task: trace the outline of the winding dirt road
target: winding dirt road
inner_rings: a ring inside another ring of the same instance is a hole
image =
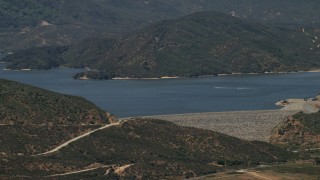
[[[106,125],[97,129],[93,130],[81,135],[74,138],[64,143],[49,151],[42,153],[34,155],[32,156],[39,156],[51,154],[55,152],[56,152],[62,148],[66,146],[70,143],[76,141],[93,133],[97,131],[105,129],[110,127],[115,126],[120,124],[120,122],[116,122],[118,123],[114,123]]]
[[[59,174],[55,174],[47,176],[45,177],[52,177],[65,176],[75,174],[84,173],[82,172],[87,172],[103,168],[105,168],[107,169],[105,174],[104,174],[105,176],[109,174],[111,170],[111,169],[115,169],[115,173],[120,175],[128,168],[133,165],[135,164],[126,164],[128,165],[118,166],[118,167],[114,165],[102,165],[97,167],[89,168],[81,170],[69,172]]]
[[[91,171],[102,168],[108,168],[113,166],[108,165],[104,165],[106,166],[103,166],[92,168],[82,170],[69,172],[60,174],[56,174],[47,176],[45,177],[50,177],[65,176],[74,174],[78,174],[79,173]]]

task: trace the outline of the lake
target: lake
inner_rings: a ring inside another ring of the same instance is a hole
[[[72,75],[83,70],[75,69],[62,68],[43,71],[44,70],[24,71],[3,71],[4,64],[0,64],[0,77],[5,79],[12,80],[39,87],[61,93],[85,97],[103,109],[119,117],[125,117],[149,115],[174,114],[185,113],[208,112],[249,110],[258,110],[277,109],[274,103],[280,99],[314,97],[320,92],[320,73],[311,73],[307,72],[301,73],[275,74],[249,75],[237,75],[201,78],[172,79],[150,80],[109,80],[103,81],[89,80],[85,81],[72,79]]]

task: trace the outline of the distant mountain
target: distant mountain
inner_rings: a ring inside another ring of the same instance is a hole
[[[112,39],[88,39],[72,46],[67,49],[49,55],[43,51],[42,55],[35,49],[28,53],[24,51],[18,52],[4,59],[5,61],[14,62],[9,67],[13,69],[26,68],[38,68],[33,61],[47,61],[51,59],[64,59],[55,64],[73,67],[89,67],[97,70],[80,74],[79,76],[87,76],[91,78],[136,77],[184,76],[188,77],[226,73],[256,73],[306,70],[320,66],[318,59],[320,50],[317,46],[320,41],[312,34],[298,30],[282,29],[269,27],[256,23],[248,22],[238,18],[215,12],[200,12],[177,19],[163,21],[147,27],[116,40]],[[44,65],[43,69],[50,68],[49,63],[36,63]],[[27,59],[32,59],[27,64]]]
[[[214,173],[226,169],[238,167],[254,167],[261,163],[265,163],[284,162],[293,158],[293,154],[285,150],[269,144],[261,142],[251,142],[242,140],[222,134],[200,129],[181,127],[165,121],[150,119],[133,119],[97,132],[71,143],[55,153],[43,156],[24,156],[20,159],[18,155],[8,155],[6,150],[0,149],[5,152],[7,161],[0,161],[0,167],[8,167],[0,169],[2,177],[12,177],[15,175],[22,175],[27,178],[43,178],[49,175],[60,174],[79,171],[71,174],[60,177],[68,179],[97,178],[118,179],[119,177],[127,179],[134,179],[138,178],[143,179],[151,177],[157,179],[182,178],[194,177]],[[121,166],[124,171],[119,171]],[[22,141],[20,146],[23,146]]]
[[[293,27],[319,23],[319,15],[318,11],[320,4],[315,0],[308,0],[304,1],[296,0],[230,0],[226,1],[222,0],[203,0],[199,1],[189,0],[182,1],[178,0],[113,0],[54,0],[0,0],[0,51],[14,51],[18,49],[24,49],[32,47],[49,46],[60,46],[72,44],[80,39],[96,36],[105,36],[112,37],[127,33],[162,20],[180,17],[194,12],[214,10],[233,15],[245,19],[253,21]]]
[[[17,51],[19,52],[5,57],[3,61],[6,61],[11,62],[7,67],[7,68],[12,69],[27,69],[32,67],[32,69],[49,69],[58,67],[62,64],[66,63],[62,56],[61,55],[62,53],[68,50],[68,47],[62,46],[50,46],[46,47],[34,47],[29,49]]]
[[[76,0],[58,0],[54,1],[48,0],[1,0],[0,5],[0,16],[1,20],[0,25],[1,29],[0,38],[1,36],[0,50],[9,51],[28,48],[52,45],[56,46],[63,45],[68,45],[86,37],[103,36],[116,36],[133,30],[149,24],[160,19],[164,19],[177,16],[182,13],[163,3],[159,2],[150,3],[143,1],[120,0],[116,1],[112,0]]]
[[[317,56],[320,51],[313,42],[313,38],[301,32],[267,27],[260,24],[249,22],[220,13],[212,12],[202,12],[190,15],[174,20],[163,21],[154,25],[150,26],[123,38],[112,48],[108,52],[103,54],[95,60],[96,62],[92,67],[96,69],[106,71],[122,77],[148,77],[171,76],[194,76],[238,72],[247,73],[254,72],[259,73],[267,71],[271,72],[304,70],[315,66],[319,66]],[[80,51],[72,56],[75,59],[83,59]]]

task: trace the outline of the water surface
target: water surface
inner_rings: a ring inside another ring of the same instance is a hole
[[[32,85],[53,91],[66,94],[81,96],[93,102],[103,109],[120,117],[185,113],[208,112],[250,110],[277,109],[275,102],[281,99],[292,98],[296,98],[315,97],[320,91],[320,73],[301,73],[279,74],[247,75],[239,75],[199,78],[175,79],[149,80],[116,80],[98,81],[92,80],[86,81],[76,80],[72,79],[72,75],[82,70],[76,69],[66,69],[62,68],[45,71],[38,70],[34,71],[2,71],[4,64],[0,64],[0,77],[6,79],[12,80]]]

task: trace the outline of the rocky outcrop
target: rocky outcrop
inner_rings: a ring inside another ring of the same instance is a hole
[[[306,123],[305,120],[298,119],[293,116],[289,116],[286,121],[280,124],[276,127],[274,129],[270,138],[270,143],[280,145],[284,145],[290,147],[315,147],[319,146],[320,142],[320,134],[317,132],[313,131],[309,128],[310,124]],[[320,123],[320,118],[319,121]]]

